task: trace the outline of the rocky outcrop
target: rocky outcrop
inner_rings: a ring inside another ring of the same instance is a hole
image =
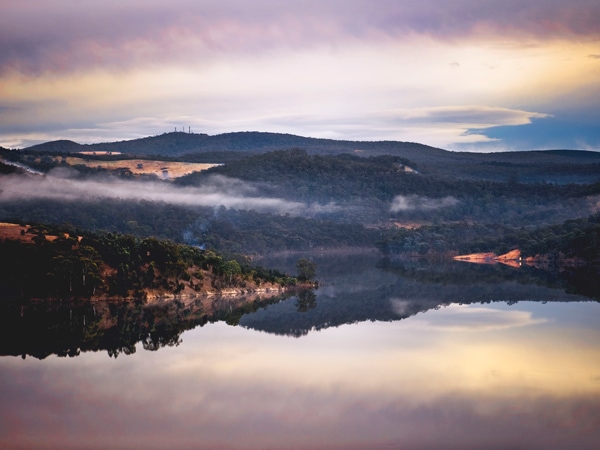
[[[460,255],[453,257],[454,260],[474,263],[479,264],[493,264],[500,263],[518,268],[522,265],[523,261],[520,250],[516,249],[499,256],[492,252],[470,254],[466,255]]]

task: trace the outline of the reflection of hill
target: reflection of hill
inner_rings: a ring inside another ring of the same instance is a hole
[[[364,321],[391,321],[406,318],[421,312],[451,303],[475,303],[533,301],[581,301],[590,299],[576,293],[591,295],[590,291],[577,288],[564,279],[546,272],[534,269],[518,270],[508,267],[486,266],[466,266],[460,263],[446,264],[430,264],[421,260],[402,265],[387,266],[385,271],[379,269],[380,283],[375,283],[373,266],[364,270],[365,285],[362,285],[363,276],[355,271],[349,276],[341,273],[330,278],[321,273],[317,274],[322,286],[317,292],[316,304],[312,308],[301,310],[301,299],[293,298],[244,317],[239,321],[242,326],[272,333],[299,337],[311,331]],[[352,277],[351,287],[363,286],[364,289],[350,289],[345,283]]]
[[[330,255],[314,257],[321,288],[314,292],[300,292],[296,297],[281,297],[251,299],[242,297],[216,297],[186,302],[169,301],[146,304],[142,302],[14,302],[7,300],[0,301],[0,355],[30,355],[41,359],[53,354],[61,356],[75,356],[82,352],[104,350],[111,356],[134,353],[139,342],[147,351],[180,344],[182,332],[210,322],[221,321],[271,333],[299,337],[316,330],[364,321],[396,321],[449,303],[460,303],[536,301],[582,301],[600,297],[596,284],[597,273],[579,272],[575,270],[558,275],[531,268],[517,269],[501,266],[474,266],[453,262],[446,264],[431,264],[423,260],[384,265],[373,253],[348,255]],[[260,262],[268,266],[293,267],[298,255]]]
[[[157,350],[162,347],[177,345],[181,342],[181,334],[186,330],[221,320],[235,325],[241,316],[273,302],[281,300],[282,296],[276,297],[251,299],[240,297],[213,297],[186,303],[178,301],[169,301],[147,304],[142,302],[124,301],[71,302],[61,303],[56,301],[14,302],[7,300],[0,301],[0,355],[29,355],[41,359],[53,354],[60,356],[77,356],[81,352],[106,350],[110,356],[135,353],[138,341],[147,350]]]

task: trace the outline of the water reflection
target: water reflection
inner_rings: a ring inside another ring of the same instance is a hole
[[[105,352],[82,352],[77,358],[62,358],[51,354],[44,359],[0,357],[0,448],[99,448],[381,449],[561,449],[565,448],[596,449],[600,444],[600,303],[566,291],[561,277],[535,281],[530,275],[502,276],[495,272],[464,273],[454,282],[439,269],[424,266],[380,267],[357,257],[347,269],[317,261],[321,287],[310,297],[297,296],[239,316],[240,327],[215,319],[176,336],[177,345],[161,347],[160,351],[139,351],[120,358],[108,358]],[[187,322],[189,327],[203,315],[185,306],[166,315],[165,323]],[[159,321],[144,319],[150,333]],[[137,309],[128,316],[150,317]],[[301,338],[281,337],[283,333]]]
[[[78,356],[81,352],[105,350],[111,357],[134,354],[139,342],[144,350],[154,351],[164,347],[175,346],[181,344],[181,334],[186,330],[221,320],[235,325],[241,316],[291,296],[292,292],[280,295],[247,296],[229,297],[212,296],[185,300],[171,300],[157,301],[150,304],[140,301],[97,301],[91,302],[31,301],[25,302],[6,299],[0,303],[0,355],[20,355],[24,358],[28,355],[42,359],[52,354],[60,356]]]
[[[590,301],[600,298],[599,286],[592,281],[598,278],[587,273],[581,274],[575,270],[553,273],[529,267],[516,269],[506,266],[480,266],[451,261],[441,263],[424,260],[413,260],[398,262],[381,261],[376,255],[362,254],[349,258],[327,255],[317,258],[318,276],[321,282],[311,308],[301,307],[303,302],[289,300],[239,319],[242,326],[277,334],[301,337],[312,331],[350,323],[369,321],[392,321],[404,319],[429,310],[453,303],[465,304],[499,302],[514,303],[525,300],[544,302],[555,302]],[[293,262],[289,259],[281,258],[260,262],[267,265],[288,266]]]
[[[358,254],[349,259],[333,255],[317,258],[321,288],[315,291],[307,290],[267,297],[202,297],[194,299],[156,302],[151,304],[139,302],[80,302],[34,301],[25,303],[6,300],[0,302],[0,355],[30,355],[42,359],[53,353],[62,356],[78,356],[81,352],[102,350],[115,357],[135,353],[138,342],[145,351],[180,345],[182,332],[219,320],[275,334],[302,337],[312,331],[367,321],[396,321],[452,303],[468,304],[501,301],[509,304],[524,300],[539,301],[584,301],[593,299],[575,292],[596,295],[598,286],[580,282],[590,278],[574,272],[555,274],[531,268],[514,269],[506,266],[476,266],[457,262],[433,263],[423,260],[391,263],[371,254]],[[264,262],[281,267],[294,266],[296,258]],[[472,321],[484,324],[480,316],[471,315]],[[574,278],[579,284],[571,283]]]

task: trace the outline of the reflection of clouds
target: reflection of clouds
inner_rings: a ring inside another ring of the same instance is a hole
[[[536,448],[559,449],[575,446],[581,450],[596,449],[600,440],[600,402],[597,330],[593,324],[565,329],[558,319],[565,310],[552,304],[543,305],[546,317],[557,317],[557,321],[526,333],[505,333],[500,330],[536,322],[523,304],[520,310],[503,311],[480,305],[466,306],[454,305],[397,322],[355,324],[321,331],[295,341],[218,323],[184,332],[182,345],[153,352],[142,351],[113,360],[103,353],[86,353],[76,358],[49,357],[40,362],[32,358],[0,358],[0,448],[75,448],[74,442],[85,442],[86,448],[249,448],[389,448],[416,449],[429,448],[472,449]],[[600,312],[596,303],[569,304],[570,313],[593,318]],[[398,297],[390,300],[400,313],[420,302]],[[484,339],[472,339],[474,328],[489,330]]]
[[[403,316],[409,313],[410,302],[405,300],[395,299],[395,298],[390,300],[391,305],[393,310],[397,315],[402,316]]]
[[[559,449],[565,448],[594,449],[600,444],[599,333],[595,322],[575,322],[576,317],[598,317],[600,305],[594,303],[542,305],[549,326],[527,329],[525,333],[507,333],[501,330],[536,322],[523,303],[520,310],[494,310],[488,305],[459,306],[454,305],[396,322],[354,324],[326,330],[293,340],[214,323],[184,333],[182,345],[153,352],[142,351],[113,360],[104,353],[86,353],[76,358],[49,357],[44,360],[0,358],[0,448],[72,448],[84,441],[87,448],[262,448],[315,449],[326,448],[479,449],[530,448]],[[409,310],[412,301],[400,297],[390,300],[400,312]],[[472,339],[478,323],[485,323],[487,333]],[[566,309],[571,317],[565,323]]]
[[[466,332],[470,331],[479,332],[498,330],[542,324],[549,320],[542,318],[533,318],[532,313],[528,311],[512,310],[508,311],[495,309],[487,307],[452,304],[436,312],[432,311],[426,315],[415,318],[411,320],[411,324],[426,328],[431,330],[446,331],[455,331]]]
[[[432,398],[414,396],[410,398],[388,390],[386,384],[366,393],[343,384],[329,385],[329,379],[317,387],[283,379],[275,383],[268,371],[274,364],[264,366],[264,377],[247,376],[253,369],[239,369],[227,376],[215,375],[208,360],[196,366],[193,372],[177,373],[166,369],[176,358],[172,352],[163,359],[148,353],[141,361],[137,355],[126,360],[112,361],[102,355],[66,360],[42,367],[38,361],[11,365],[3,371],[4,381],[0,386],[0,416],[3,426],[0,430],[0,448],[74,448],[73,442],[84,442],[88,449],[119,448],[245,448],[351,448],[415,448],[476,449],[533,448],[556,449],[568,448],[595,449],[600,441],[600,395],[596,393],[563,395],[556,396],[546,391],[527,392],[464,390],[437,394]],[[100,370],[89,360],[101,357],[112,370]],[[369,367],[364,367],[362,374],[377,377]]]

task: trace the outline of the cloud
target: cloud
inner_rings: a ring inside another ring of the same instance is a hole
[[[209,1],[174,0],[168,3],[152,1],[104,2],[70,2],[35,0],[5,4],[0,22],[0,69],[31,73],[77,71],[84,67],[133,67],[141,64],[151,66],[169,61],[200,60],[217,55],[268,52],[280,49],[296,50],[324,46],[333,48],[351,42],[379,42],[406,38],[416,34],[442,40],[460,40],[476,36],[480,37],[550,39],[561,37],[577,40],[600,36],[600,6],[597,1],[548,2],[544,0],[499,2],[424,0],[417,3],[406,0],[383,0],[375,5],[367,0],[345,0],[281,2],[270,0],[216,2]]]
[[[25,201],[35,199],[46,199],[68,201],[91,201],[104,198],[138,201],[162,202],[176,205],[191,206],[224,207],[245,210],[253,210],[278,214],[307,215],[329,213],[338,211],[339,207],[332,203],[324,205],[288,201],[284,199],[258,196],[254,186],[240,180],[219,176],[213,176],[201,187],[179,187],[165,182],[140,182],[116,179],[82,179],[74,177],[75,172],[64,169],[57,169],[44,176],[28,176],[12,175],[0,178],[0,201]]]
[[[499,107],[486,106],[482,105],[467,105],[465,106],[447,106],[416,108],[411,110],[398,111],[397,116],[402,119],[415,122],[436,123],[451,123],[463,126],[469,128],[486,128],[494,126],[509,125],[522,125],[531,123],[531,119],[536,118],[543,118],[550,117],[549,114]]]
[[[366,117],[364,123],[376,123],[380,126],[376,131],[380,133],[387,131],[390,135],[395,136],[402,133],[416,137],[416,141],[435,146],[448,147],[452,148],[458,144],[469,144],[489,142],[493,139],[485,135],[484,130],[495,127],[504,126],[515,126],[531,124],[533,119],[543,119],[551,117],[550,114],[507,108],[481,105],[416,107],[376,112],[370,117]]]
[[[55,0],[31,0],[27,2],[5,2],[0,19],[0,146],[20,147],[49,140],[67,138],[83,143],[127,139],[158,134],[184,125],[209,134],[244,130],[275,131],[327,138],[416,141],[445,148],[495,141],[482,131],[489,127],[529,124],[531,120],[559,114],[564,103],[597,104],[597,95],[573,96],[598,85],[595,57],[600,39],[600,5],[597,1],[549,2],[545,0],[495,2],[424,0],[417,3],[406,0],[380,0],[376,6],[369,0],[230,1],[202,0],[145,1],[63,2]]]
[[[69,122],[60,134],[60,138],[73,140],[80,143],[92,143],[112,141],[116,135],[121,139],[130,139],[143,137],[189,126],[193,132],[202,132],[212,134],[243,130],[291,133],[316,137],[353,140],[407,140],[446,148],[452,144],[486,142],[494,140],[481,132],[486,129],[501,126],[514,126],[530,124],[532,120],[549,118],[549,114],[522,110],[481,105],[461,105],[350,111],[326,111],[327,104],[317,113],[296,107],[295,114],[277,111],[281,102],[298,105],[294,98],[287,100],[271,102],[263,97],[251,106],[261,108],[268,104],[275,112],[261,114],[260,110],[250,111],[232,111],[222,115],[221,110],[230,106],[217,104],[211,105],[213,115],[167,114],[163,117],[146,115],[122,120],[100,121],[94,126],[84,122],[78,123],[67,116],[61,120]],[[35,133],[28,135],[23,127],[29,125],[27,117],[32,112],[22,111],[23,118],[5,131],[13,130],[15,138],[5,135],[0,144],[10,148],[27,146],[56,139],[51,130],[62,126],[58,123],[37,126]],[[32,109],[40,109],[34,105]]]
[[[390,212],[395,213],[403,211],[424,211],[454,206],[459,203],[456,198],[450,196],[442,198],[431,198],[415,195],[404,196],[402,195],[397,195],[393,200],[390,208]]]

